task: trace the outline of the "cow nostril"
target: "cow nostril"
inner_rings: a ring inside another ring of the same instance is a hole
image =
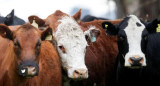
[[[29,66],[27,67],[28,71],[29,76],[30,75],[34,75],[36,72],[36,68],[32,66]]]
[[[134,57],[130,57],[130,60],[133,61],[137,58]]]
[[[144,58],[143,60],[142,56],[139,62],[142,64],[144,62]]]
[[[138,60],[142,60],[143,58],[144,57],[139,57]]]
[[[79,71],[75,70],[74,74],[75,72],[75,74],[79,74]]]
[[[35,69],[34,67],[33,72],[36,72],[36,68]]]

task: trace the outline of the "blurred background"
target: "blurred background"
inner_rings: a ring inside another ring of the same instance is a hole
[[[15,15],[27,21],[28,16],[32,15],[36,15],[42,18],[46,18],[49,15],[55,12],[55,10],[60,10],[68,14],[72,15],[77,12],[81,7],[82,11],[82,19],[85,15],[89,15],[88,14],[93,16],[106,18],[109,19],[116,19],[125,17],[130,14],[133,14],[147,21],[148,20],[152,20],[156,18],[160,17],[160,0],[0,0],[0,14],[1,16],[5,16],[10,13],[13,8],[15,11]]]

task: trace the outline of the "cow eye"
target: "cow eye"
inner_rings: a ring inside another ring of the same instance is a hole
[[[63,45],[60,45],[58,46],[60,50],[64,53],[66,53],[65,49]]]
[[[39,40],[36,45],[36,48],[40,48],[41,44],[41,42]]]
[[[57,46],[61,49],[64,47],[62,46]]]
[[[125,40],[125,37],[121,36],[119,38],[121,41]]]
[[[14,45],[16,48],[20,48],[20,45],[18,40],[17,39],[14,43]]]

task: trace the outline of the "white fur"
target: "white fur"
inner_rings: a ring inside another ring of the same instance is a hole
[[[85,38],[85,35],[80,27],[77,23],[73,18],[68,16],[63,16],[65,17],[61,17],[63,18],[57,21],[61,23],[57,26],[56,31],[54,34],[54,36],[58,44],[58,46],[63,45],[66,51],[66,53],[64,53],[58,48],[60,47],[57,47],[58,49],[59,54],[61,58],[63,68],[67,69],[68,75],[68,77],[73,78],[73,72],[78,69],[83,69],[87,70],[85,63],[85,52],[87,44],[87,42]]]
[[[146,66],[146,61],[144,53],[141,51],[141,42],[142,36],[141,38],[142,34],[142,30],[143,31],[145,27],[136,16],[132,15],[130,15],[130,18],[128,22],[128,26],[124,29],[125,33],[126,33],[129,46],[129,51],[125,56],[125,66],[131,66],[128,61],[130,57],[132,57],[136,55],[141,56],[139,57],[143,57],[144,61],[144,64],[143,62],[142,66]],[[139,28],[136,24],[137,22],[141,24],[141,25]]]

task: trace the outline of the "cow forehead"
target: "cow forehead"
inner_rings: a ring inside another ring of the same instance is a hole
[[[29,43],[30,44],[35,44],[37,41],[38,40],[40,39],[40,32],[35,28],[31,26],[25,25],[24,27],[23,25],[17,29],[14,33],[14,35],[15,39],[19,41],[21,45],[24,45]]]
[[[143,25],[140,20],[135,16],[134,15],[130,15],[129,18],[129,20],[127,22],[128,25],[124,28],[124,30],[127,34],[128,35],[139,35],[137,34],[141,35],[143,30],[145,29],[144,23]]]
[[[129,47],[129,53],[132,54],[136,54],[144,56],[143,55],[143,54],[141,50],[141,46],[142,34],[144,32],[145,28],[144,24],[142,24],[138,18],[136,16],[132,15],[131,15],[128,21],[128,24],[126,28],[124,28],[124,33],[125,31],[127,38],[126,36]]]
[[[72,17],[68,16],[65,16],[63,17],[59,20],[57,21],[60,22],[58,26],[57,27],[56,32],[52,35],[54,35],[56,40],[57,40],[58,43],[66,44],[67,45],[71,43],[73,44],[69,46],[75,46],[81,44],[79,45],[83,45],[86,46],[87,44],[87,42],[86,42],[84,34],[82,30],[78,24]]]

